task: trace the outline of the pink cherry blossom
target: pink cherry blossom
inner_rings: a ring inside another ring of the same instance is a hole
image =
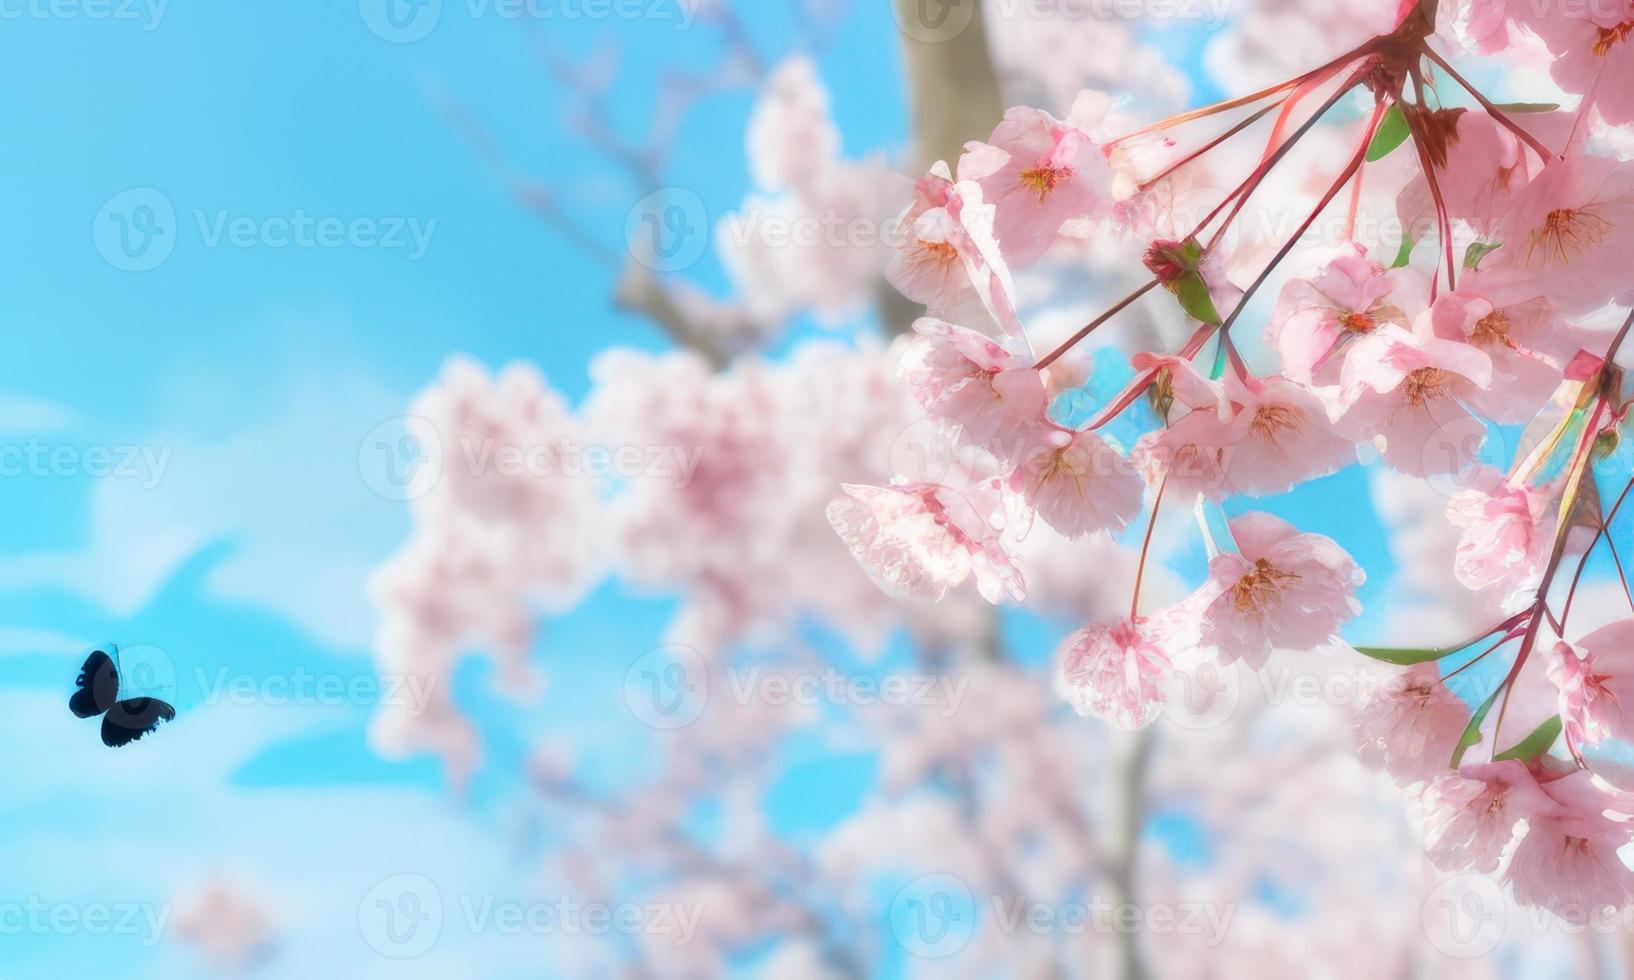
[[[1354,721],[1358,753],[1365,764],[1388,771],[1398,784],[1405,785],[1431,778],[1449,769],[1455,747],[1470,718],[1470,708],[1446,686],[1435,663],[1418,664],[1393,677],[1368,699]]]
[[[1438,33],[1445,37],[1454,38],[1471,51],[1480,54],[1492,54],[1503,51],[1515,40],[1507,0],[1443,0],[1438,7]]]
[[[1010,488],[1021,493],[1043,520],[1060,533],[1073,539],[1101,529],[1120,533],[1141,512],[1144,484],[1123,455],[1094,433],[1076,432],[1051,425],[1034,427],[1017,451],[1016,464],[1009,477]]]
[[[882,487],[842,484],[844,495],[831,501],[826,511],[829,522],[864,570],[887,592],[939,601],[948,590],[974,575],[979,592],[990,602],[1019,601],[1026,597],[1021,575],[1004,549],[993,523],[993,504],[979,487],[967,495],[938,484],[908,483]]]
[[[1342,397],[1348,406],[1343,422],[1359,437],[1377,436],[1383,440],[1382,458],[1392,467],[1413,475],[1457,471],[1468,465],[1480,443],[1480,426],[1465,403],[1471,395],[1490,386],[1492,371],[1491,357],[1471,344],[1436,338],[1422,315],[1411,331],[1395,326],[1381,327],[1358,342],[1347,357],[1342,375]]]
[[[1302,383],[1334,384],[1338,382],[1341,360],[1336,356],[1350,343],[1388,325],[1406,328],[1428,304],[1428,281],[1422,272],[1410,267],[1388,270],[1367,258],[1363,249],[1346,249],[1309,278],[1293,278],[1283,287],[1265,336],[1281,355],[1285,375]]]
[[[1098,717],[1124,729],[1140,729],[1155,720],[1166,696],[1164,687],[1173,669],[1169,653],[1165,650],[1163,630],[1146,617],[1126,618],[1091,624],[1071,634],[1058,650],[1058,686],[1080,715]]]
[[[766,83],[749,117],[747,132],[748,161],[757,186],[770,192],[807,186],[839,156],[840,134],[831,116],[828,92],[809,57],[795,56],[778,65]]]
[[[1615,125],[1634,124],[1634,0],[1603,0],[1599,3],[1549,8],[1549,13],[1538,17],[1529,24],[1556,56],[1552,68],[1553,79],[1566,91],[1581,94],[1593,93],[1593,103],[1607,121]],[[1514,8],[1525,8],[1525,4],[1515,3]]]
[[[918,221],[916,234],[931,235],[933,244],[946,244],[959,260],[976,303],[967,302],[938,311],[967,323],[978,323],[971,316],[985,315],[992,325],[982,324],[983,332],[1008,335],[1022,351],[1027,348],[1027,338],[1017,312],[1016,292],[1009,265],[996,236],[996,208],[984,195],[983,186],[972,180],[960,180],[946,191],[946,201],[940,211],[927,211]],[[962,296],[962,290],[953,289],[948,296],[931,296],[949,303]],[[932,258],[939,263],[947,258],[945,251],[937,248]]]
[[[1217,500],[1229,493],[1225,472],[1226,447],[1232,443],[1233,408],[1221,384],[1202,377],[1191,362],[1176,357],[1141,354],[1132,359],[1132,366],[1141,371],[1157,371],[1159,385],[1173,396],[1174,404],[1191,409],[1183,413],[1171,406],[1169,423],[1140,437],[1131,453],[1130,460],[1147,483],[1188,498],[1201,494]]]
[[[1549,665],[1549,677],[1560,690],[1560,709],[1568,737],[1575,744],[1593,744],[1612,739],[1634,742],[1634,619],[1624,619],[1596,629],[1573,644],[1558,643]]]
[[[1448,520],[1461,531],[1454,569],[1458,581],[1470,589],[1498,596],[1502,608],[1513,613],[1533,601],[1552,542],[1553,513],[1549,494],[1528,485],[1514,486],[1495,470],[1483,469],[1477,476],[1475,485],[1454,495],[1447,507]]]
[[[1634,899],[1634,874],[1616,853],[1634,838],[1627,823],[1605,815],[1611,801],[1593,785],[1590,773],[1580,770],[1542,785],[1543,791],[1557,806],[1550,812],[1529,815],[1527,830],[1516,847],[1505,874],[1519,903],[1544,907],[1570,923],[1581,924],[1601,913],[1608,906],[1622,906]]]
[[[970,142],[958,164],[959,179],[978,181],[986,199],[998,207],[995,230],[1007,262],[1020,265],[1038,257],[1053,244],[1064,222],[1104,215],[1111,203],[1111,172],[1103,153],[1088,135],[1040,110],[1019,107],[1009,110],[987,142]]]
[[[1241,658],[1257,669],[1263,666],[1273,647],[1301,651],[1316,649],[1333,641],[1338,627],[1361,611],[1354,594],[1366,576],[1346,552],[1326,536],[1304,533],[1271,514],[1254,512],[1231,519],[1230,528],[1240,553],[1224,552],[1209,562],[1209,583],[1196,595],[1201,607],[1200,645],[1214,648],[1226,664]]]
[[[1529,283],[1567,315],[1588,313],[1631,292],[1625,271],[1634,265],[1634,170],[1623,161],[1573,150],[1562,160],[1553,160],[1523,189],[1517,193],[1494,233],[1503,245],[1484,262],[1525,274]]]
[[[914,324],[918,338],[905,350],[899,372],[918,403],[928,415],[960,425],[966,438],[977,445],[1012,442],[1026,428],[1042,424],[1047,401],[1042,374],[1031,367],[1031,359],[1009,350],[984,334],[934,318],[922,318]]]
[[[1485,112],[1458,110],[1448,110],[1457,114],[1448,144],[1446,166],[1437,169],[1437,185],[1442,205],[1449,217],[1467,223],[1477,235],[1494,235],[1495,226],[1517,192],[1523,188],[1542,163],[1516,135]],[[1405,235],[1432,228],[1436,218],[1436,203],[1427,180],[1420,171],[1398,197],[1398,215]]]
[[[886,274],[890,284],[910,300],[922,304],[934,313],[952,308],[970,293],[970,279],[960,252],[961,232],[948,206],[953,199],[955,187],[946,163],[938,162],[927,175],[916,182],[913,202],[898,220],[895,250]]]
[[[1461,280],[1459,291],[1442,294],[1429,314],[1435,335],[1446,340],[1467,342],[1488,355],[1492,363],[1492,379],[1488,388],[1465,389],[1464,396],[1470,406],[1487,418],[1504,424],[1529,421],[1550,397],[1560,380],[1564,363],[1559,355],[1575,353],[1577,333],[1556,314],[1552,306],[1542,297],[1519,303],[1505,303],[1501,297],[1481,295],[1482,286],[1494,278],[1476,276]]]
[[[1559,807],[1545,794],[1525,765],[1515,759],[1482,765],[1466,765],[1456,772],[1448,771],[1432,778],[1421,791],[1422,815],[1426,849],[1433,863],[1444,872],[1495,872],[1520,823],[1558,811]]]
[[[1311,391],[1281,376],[1245,379],[1228,371],[1222,386],[1235,414],[1226,430],[1227,452],[1223,460],[1225,485],[1233,492],[1253,496],[1283,493],[1308,480],[1328,475],[1355,461],[1355,442],[1336,431],[1326,405]]]

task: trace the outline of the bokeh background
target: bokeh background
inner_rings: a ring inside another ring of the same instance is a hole
[[[265,5],[73,0],[0,6],[0,74],[6,89],[0,259],[6,344],[0,362],[0,976],[395,977],[1034,975],[1572,975],[1621,969],[1621,932],[1573,933],[1517,910],[1482,881],[1441,881],[1424,865],[1399,796],[1351,758],[1346,712],[1376,679],[1318,658],[1263,680],[1194,676],[1196,701],[1140,738],[1115,737],[1069,712],[1050,691],[1049,652],[1068,628],[1128,600],[1129,542],[1038,543],[1034,605],[996,615],[966,595],[935,609],[886,604],[827,534],[820,508],[840,480],[870,481],[939,451],[899,401],[889,344],[906,316],[880,284],[887,249],[849,232],[809,249],[734,243],[727,219],[840,215],[876,232],[902,207],[930,154],[986,134],[1000,106],[1024,102],[1066,115],[1081,88],[1106,89],[1126,118],[1150,118],[1291,74],[1366,32],[1369,12],[1311,0],[947,4],[954,29],[909,2],[401,0]],[[1437,492],[1357,466],[1264,506],[1347,547],[1370,574],[1353,640],[1456,625]],[[701,451],[696,479],[522,477],[490,492],[425,439],[461,405],[539,441]],[[178,720],[135,746],[111,752],[64,705],[86,650],[111,641],[126,651],[127,674],[176,702]],[[1087,241],[1021,281],[1031,324],[1060,337],[1139,266]],[[1160,529],[1155,589],[1179,591],[1205,559],[1183,514]],[[1091,377],[1116,380],[1118,356],[1098,356]],[[1119,342],[1169,329],[1152,314]],[[1105,908],[1133,909],[1137,925],[1110,925]],[[1013,898],[1040,918],[1004,920]]]

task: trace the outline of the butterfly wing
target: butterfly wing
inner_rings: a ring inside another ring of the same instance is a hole
[[[175,710],[171,705],[159,699],[142,697],[117,702],[109,710],[103,721],[101,733],[104,744],[111,748],[124,746],[156,730],[160,724],[174,720]]]
[[[97,650],[89,655],[76,681],[77,689],[70,699],[70,709],[79,718],[89,718],[107,711],[114,706],[118,699],[119,681],[117,669],[111,657],[105,651]]]

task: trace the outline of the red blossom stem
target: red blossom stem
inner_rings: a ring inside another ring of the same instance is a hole
[[[1364,140],[1343,171],[1294,233],[1289,238],[1244,294],[1242,298],[1220,329],[1227,332],[1246,309],[1251,299],[1297,244],[1326,208],[1361,167],[1368,149],[1368,141]]]
[[[1033,365],[1036,370],[1043,370],[1090,334],[1094,330],[1112,318],[1159,284],[1155,277],[1080,329],[1059,346]]]
[[[1415,114],[1403,110],[1403,115],[1408,124],[1422,171],[1426,179],[1436,211],[1438,240],[1445,255],[1446,270],[1449,290],[1456,290],[1456,264],[1451,219],[1439,184],[1433,159],[1429,151],[1426,135],[1421,126],[1415,119]],[[1415,80],[1418,88],[1418,108],[1424,109],[1425,105],[1422,82]],[[1431,285],[1431,302],[1436,298],[1440,276],[1439,270]]]
[[[1210,240],[1210,247],[1217,243],[1233,222],[1249,198],[1273,169],[1293,148],[1357,83],[1353,77],[1343,85],[1271,154],[1262,160],[1242,183],[1204,218],[1183,241],[1196,237],[1215,220],[1228,205],[1233,209]]]
[[[1246,95],[1226,100],[1165,118],[1148,126],[1116,138],[1105,144],[1107,148],[1144,136],[1163,131],[1188,122],[1255,103],[1298,86],[1323,73],[1330,73],[1348,63],[1364,56],[1371,50],[1377,39],[1373,39],[1317,68],[1295,77]]]
[[[1358,169],[1353,182],[1344,231],[1345,240],[1354,241],[1356,224],[1358,216],[1363,185],[1363,176],[1365,172],[1366,160],[1364,152],[1363,163]],[[1381,100],[1376,103],[1363,138],[1363,145],[1370,147],[1374,139],[1387,111],[1387,104]]]
[[[1547,162],[1550,158],[1559,158],[1538,140],[1527,132],[1454,69],[1450,63],[1426,45],[1425,50],[1426,56],[1475,99],[1489,116],[1510,131],[1536,153],[1542,161]]]
[[[1162,369],[1153,367],[1145,369],[1130,382],[1116,398],[1084,427],[1084,431],[1093,431],[1104,426],[1123,411],[1148,389]],[[1203,323],[1176,355],[1179,359],[1187,359],[1195,356],[1216,330],[1213,324]]]
[[[1601,397],[1581,436],[1563,496],[1562,515],[1545,573],[1539,586],[1530,621],[1513,665],[1501,685],[1504,694],[1493,729],[1493,755],[1497,753],[1502,725],[1513,690],[1513,683],[1535,646],[1542,617],[1537,613],[1546,610],[1549,591],[1560,566],[1571,531],[1570,515],[1575,508],[1575,500],[1588,464],[1587,454],[1591,452],[1598,431],[1601,415],[1606,406],[1605,398]],[[1619,345],[1630,324],[1634,324],[1634,314],[1613,342],[1612,351]]]
[[[1606,544],[1614,562],[1622,586],[1630,606],[1630,611],[1634,614],[1634,593],[1630,592],[1628,579],[1615,544],[1614,537],[1608,533],[1605,537]]]
[[[1273,110],[1282,105],[1284,100],[1279,100],[1268,105],[1243,119],[1225,132],[1165,168],[1157,174],[1141,183],[1138,188],[1143,192],[1188,164],[1210,152],[1251,126]]]
[[[1132,597],[1130,617],[1131,621],[1137,620],[1139,613],[1139,600],[1150,547],[1168,478],[1166,474],[1160,482],[1155,495],[1147,529],[1143,540]]]
[[[1442,679],[1444,683],[1480,661],[1505,644],[1522,635],[1523,631],[1510,630],[1494,643],[1481,653],[1464,664],[1445,675]]]

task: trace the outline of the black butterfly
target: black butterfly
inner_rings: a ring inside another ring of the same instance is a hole
[[[175,708],[158,698],[143,697],[119,700],[120,677],[116,661],[118,648],[112,646],[113,656],[101,650],[96,650],[89,655],[76,682],[77,689],[70,699],[70,708],[80,719],[105,714],[101,728],[102,740],[107,747],[122,747],[156,730],[161,723],[174,720]]]

